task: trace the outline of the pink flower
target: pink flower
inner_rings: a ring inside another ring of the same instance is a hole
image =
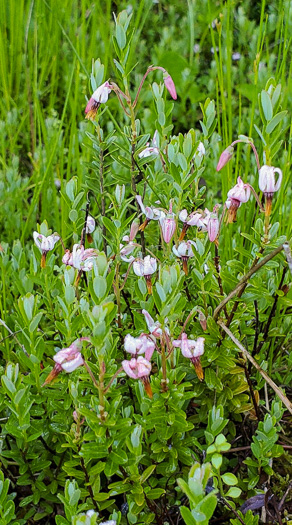
[[[156,272],[157,268],[157,260],[149,255],[142,259],[136,259],[133,264],[133,269],[135,274],[140,277],[143,276],[145,277],[148,291],[149,294],[152,294],[152,290],[151,275]]]
[[[174,213],[172,213],[172,203],[170,203],[169,210],[168,214],[165,216],[163,216],[159,219],[163,238],[166,243],[169,243],[173,236],[176,228],[176,222]]]
[[[246,203],[250,197],[251,189],[249,184],[245,184],[239,176],[236,185],[229,191],[227,195],[227,199],[225,203],[226,208],[229,210],[227,222],[230,223],[234,222],[236,219],[237,210],[241,205],[242,203]]]
[[[86,118],[92,120],[94,119],[100,104],[105,103],[107,102],[108,98],[109,95],[112,89],[112,88],[108,81],[106,81],[106,82],[97,88],[92,95],[88,102],[85,110]]]
[[[84,246],[80,246],[79,244],[75,244],[73,247],[72,253],[67,249],[62,259],[62,262],[67,265],[71,266],[80,271],[85,271],[85,272],[89,271],[93,268],[94,260],[98,255],[97,251],[91,248],[85,249]]]
[[[124,340],[124,346],[125,350],[135,356],[142,354],[145,354],[146,361],[147,359],[149,362],[155,349],[155,343],[151,340],[150,336],[143,334],[136,338],[127,333]]]
[[[186,275],[188,275],[188,260],[189,258],[194,256],[194,252],[193,251],[192,246],[196,247],[196,245],[194,241],[188,240],[190,241],[183,241],[177,246],[179,247],[173,246],[172,250],[174,254],[178,257],[182,259],[183,265],[183,269]]]
[[[150,221],[151,220],[160,220],[160,218],[164,217],[165,213],[161,210],[157,208],[151,207],[145,207],[142,201],[142,199],[140,195],[136,195],[136,199],[141,209],[142,213],[146,216],[146,220],[144,222],[139,228],[139,230],[144,231],[147,225]]]
[[[259,187],[266,197],[273,197],[274,192],[278,191],[281,185],[282,179],[282,172],[280,168],[276,168],[271,166],[264,165],[260,168],[259,175]],[[278,179],[276,183],[275,177],[275,173],[279,174],[278,175]]]
[[[88,215],[86,223],[86,234],[92,234],[95,229],[95,220],[92,216]]]
[[[172,98],[175,100],[177,99],[177,95],[175,85],[173,80],[171,76],[166,72],[165,72],[163,77],[165,86]]]
[[[215,242],[217,238],[219,231],[219,223],[218,214],[217,210],[220,205],[215,205],[212,212],[210,212],[206,207],[205,211],[204,209],[205,217],[203,220],[207,227],[208,235],[209,239],[211,242]]]
[[[82,347],[82,341],[89,341],[89,338],[83,337],[84,338],[77,339],[67,348],[61,350],[57,352],[53,358],[56,364],[51,372],[44,382],[43,386],[51,382],[62,370],[69,373],[75,370],[80,366],[84,365],[84,361],[80,351]]]
[[[202,381],[204,376],[202,367],[200,361],[200,357],[204,352],[204,342],[205,340],[202,336],[195,340],[188,339],[186,334],[182,332],[181,339],[173,341],[173,346],[180,348],[182,353],[184,357],[189,358],[194,365],[197,375],[200,381]]]
[[[139,379],[143,382],[145,390],[149,397],[152,398],[153,396],[149,380],[149,376],[151,371],[151,364],[148,360],[141,356],[140,355],[137,359],[133,357],[130,361],[126,360],[122,361],[122,366],[126,374],[131,378],[135,379]]]
[[[55,233],[46,237],[34,230],[33,235],[34,241],[37,247],[38,247],[42,254],[41,263],[41,267],[44,268],[45,266],[46,260],[46,256],[49,251],[53,250],[55,244],[59,241],[60,237],[59,235]]]
[[[234,152],[234,148],[232,146],[228,146],[222,153],[220,157],[217,165],[216,170],[218,172],[229,162],[232,157]]]

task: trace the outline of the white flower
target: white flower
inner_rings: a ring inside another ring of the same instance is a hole
[[[157,271],[157,260],[149,255],[142,259],[137,259],[133,264],[133,269],[135,274],[140,277],[143,276],[149,276]]]
[[[92,216],[88,215],[86,223],[86,234],[92,234],[95,229],[95,220]]]
[[[46,253],[52,250],[60,238],[59,234],[54,233],[54,234],[47,237],[41,234],[34,230],[33,235],[34,241],[36,245],[42,253]]]

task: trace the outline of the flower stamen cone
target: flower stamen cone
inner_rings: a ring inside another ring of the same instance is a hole
[[[140,225],[139,230],[140,231],[144,231],[151,219],[147,219]]]
[[[191,359],[192,364],[193,363],[197,376],[200,381],[203,381],[204,377],[204,372],[201,364],[200,357],[194,357],[192,358]]]
[[[147,289],[149,295],[152,295],[152,285],[151,276],[149,275],[147,276],[145,276],[146,283]]]
[[[185,237],[186,233],[190,226],[186,223],[184,223],[181,233],[180,232],[179,242],[183,241],[184,237]]]
[[[186,276],[187,274],[188,276],[188,257],[182,257],[183,269],[183,270]]]
[[[146,377],[141,378],[141,380],[144,386],[145,391],[149,398],[152,399],[153,397],[153,393],[151,387],[150,380],[149,382],[149,377],[145,376]]]
[[[41,258],[41,268],[45,268],[46,266],[46,252],[43,252]]]

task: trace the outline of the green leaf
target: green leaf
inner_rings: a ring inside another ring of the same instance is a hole
[[[274,116],[267,125],[266,128],[266,133],[268,134],[272,133],[272,132],[275,128],[284,118],[287,114],[289,112],[285,111],[282,111]]]
[[[93,283],[93,288],[96,295],[99,299],[103,298],[106,293],[107,289],[107,282],[105,278],[101,276],[98,276],[94,278]]]
[[[222,456],[221,454],[215,453],[214,455],[213,453],[211,460],[212,464],[217,470],[220,469],[220,468],[222,464]]]
[[[271,120],[273,116],[273,108],[271,100],[269,95],[266,91],[262,90],[261,95],[261,104],[263,111],[265,117],[268,122],[271,121]]]
[[[147,498],[151,499],[156,499],[160,498],[164,493],[165,495],[165,490],[161,488],[154,488],[156,489],[152,489],[148,492],[147,493]]]
[[[34,332],[34,331],[37,327],[42,317],[43,313],[41,312],[39,312],[33,319],[30,324],[29,327],[29,331],[30,333]]]
[[[156,467],[156,465],[150,465],[149,467],[145,469],[145,470],[141,476],[140,479],[140,483],[143,484],[151,475],[154,471]]]
[[[226,494],[227,497],[238,498],[241,494],[242,490],[237,487],[231,487]]]
[[[187,525],[198,525],[198,521],[194,518],[191,512],[187,507],[183,506],[180,507],[180,512],[182,517]]]
[[[117,23],[116,26],[116,38],[119,48],[123,50],[126,45],[126,34],[124,29],[121,25]]]
[[[225,484],[228,485],[233,486],[231,485],[236,485],[238,484],[238,480],[236,476],[234,474],[230,473],[226,473],[222,475],[222,478]]]

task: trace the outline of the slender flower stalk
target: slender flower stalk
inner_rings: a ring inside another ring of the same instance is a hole
[[[223,151],[220,157],[216,168],[217,172],[218,172],[229,162],[232,157],[234,153],[234,146],[239,143],[242,143],[250,145],[255,155],[258,170],[259,172],[261,167],[260,165],[258,153],[254,144],[252,140],[248,139],[244,140],[243,139],[240,139],[236,140],[229,146]]]

